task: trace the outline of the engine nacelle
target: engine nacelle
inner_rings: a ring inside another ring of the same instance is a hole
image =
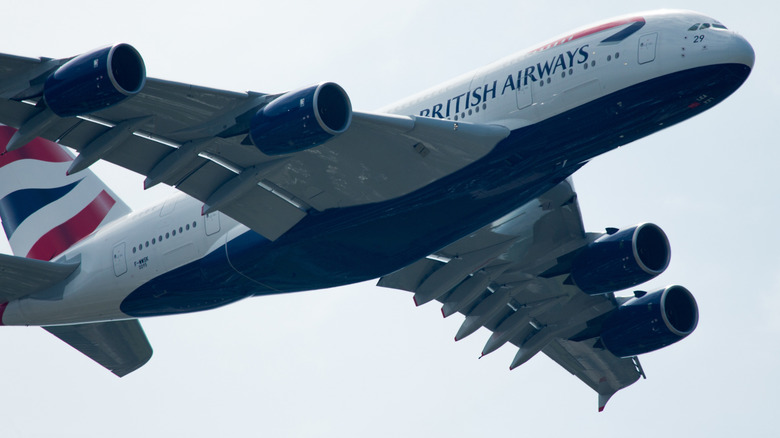
[[[266,155],[283,155],[308,149],[322,144],[347,130],[353,117],[351,103],[345,91],[336,83],[322,83],[282,95],[258,111],[251,121],[250,137],[255,146]]]
[[[79,116],[101,110],[116,104],[128,97],[141,91],[146,81],[146,72],[143,60],[135,48],[127,44],[117,44],[77,56],[60,67],[48,77],[44,85],[43,96],[48,107],[56,114],[61,117]]]
[[[692,333],[698,322],[698,308],[695,300],[690,292],[682,286],[669,286],[669,287],[631,299],[616,309],[612,315],[606,319],[602,327],[601,339],[607,350],[619,357],[629,357],[657,350],[680,340]]]
[[[637,226],[606,235],[589,244],[577,257],[572,265],[571,278],[580,289],[591,295],[612,292],[632,287],[654,278],[665,270],[669,264],[671,252],[668,240],[664,232],[655,224],[645,223]]]

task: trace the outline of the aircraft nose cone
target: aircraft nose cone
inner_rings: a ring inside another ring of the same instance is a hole
[[[730,44],[729,50],[729,54],[732,59],[732,62],[739,63],[747,66],[752,70],[755,60],[755,53],[749,42],[742,36],[737,34],[733,34]]]

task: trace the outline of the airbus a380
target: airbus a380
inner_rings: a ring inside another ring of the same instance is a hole
[[[688,11],[656,11],[617,18],[581,28],[372,113],[355,111],[341,86],[328,82],[281,94],[237,93],[148,78],[140,53],[123,43],[64,60],[0,55],[0,138],[0,218],[14,255],[0,255],[0,324],[41,326],[121,377],[145,364],[153,353],[138,318],[208,310],[252,296],[319,289],[379,278],[379,285],[412,292],[416,306],[439,300],[444,318],[460,312],[466,317],[455,338],[459,340],[484,327],[493,332],[482,352],[483,356],[510,342],[519,348],[510,369],[542,352],[597,391],[601,410],[612,395],[645,375],[636,356],[674,343],[694,331],[699,315],[693,295],[681,285],[618,295],[661,274],[670,262],[670,246],[662,229],[650,223],[598,233],[585,233],[570,176],[594,157],[699,114],[724,100],[747,79],[755,60],[749,42],[711,17]],[[161,182],[178,188],[182,194],[144,211],[133,212],[87,168],[101,158],[146,176],[145,189]]]

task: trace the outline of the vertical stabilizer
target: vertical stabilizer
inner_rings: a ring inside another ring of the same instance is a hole
[[[70,175],[66,173],[74,158],[70,152],[59,144],[38,137],[21,148],[8,152],[5,147],[16,130],[7,126],[0,126],[0,219],[14,255],[41,260],[51,260],[105,224],[125,215],[131,211],[90,169]]]

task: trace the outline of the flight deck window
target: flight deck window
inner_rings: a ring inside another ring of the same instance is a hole
[[[708,23],[703,23],[700,28],[700,30],[706,29],[710,27],[710,24]]]
[[[713,29],[714,28],[726,30],[727,28],[723,25],[721,23],[715,22],[713,23],[712,24]]]
[[[687,30],[690,31],[694,31],[698,30],[700,23],[696,23]]]

